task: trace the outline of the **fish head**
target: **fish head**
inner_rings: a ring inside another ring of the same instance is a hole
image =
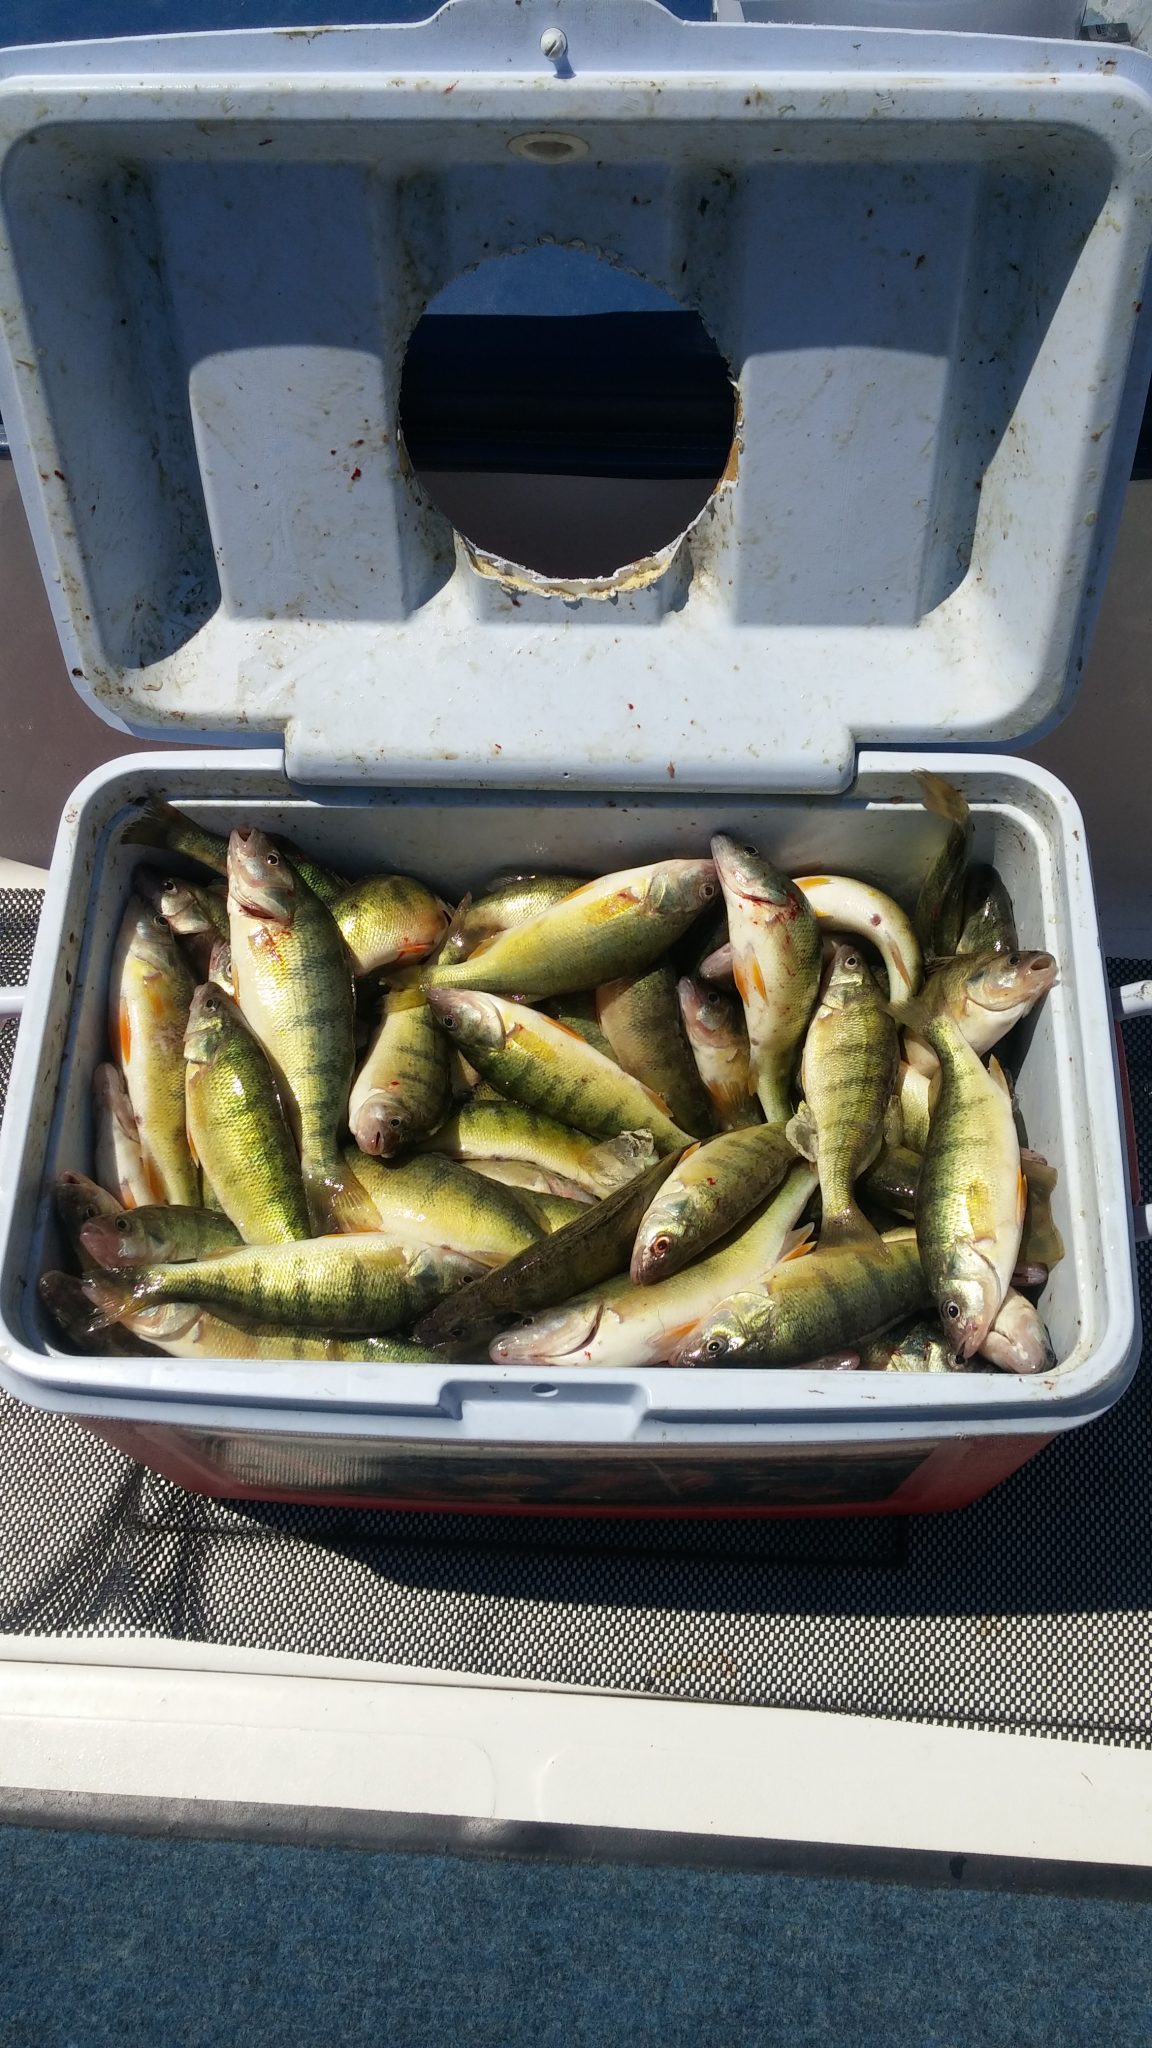
[[[235,1011],[230,997],[213,981],[199,987],[194,994],[184,1035],[184,1057],[187,1062],[198,1065],[208,1063],[219,1050],[235,1019]]]
[[[714,1044],[728,1042],[737,1025],[734,1001],[726,991],[703,980],[685,976],[678,984],[678,996],[686,1027],[699,1040]]]
[[[111,1268],[167,1262],[172,1246],[171,1234],[165,1229],[159,1212],[137,1209],[109,1217],[96,1218],[86,1222],[80,1233],[81,1246],[100,1267]]]
[[[1058,978],[1058,966],[1052,955],[1039,951],[993,953],[968,977],[966,987],[969,1000],[982,1008],[995,1011],[1018,1009],[1023,1013],[1034,1006],[1055,984]]]
[[[75,1246],[80,1242],[83,1229],[91,1221],[115,1219],[121,1212],[121,1203],[92,1180],[78,1172],[68,1171],[57,1176],[53,1184],[54,1201],[61,1225],[70,1243]]]
[[[681,1241],[681,1226],[683,1212],[688,1205],[674,1194],[662,1204],[659,1195],[644,1217],[634,1243],[630,1267],[631,1280],[638,1285],[651,1285],[675,1267],[671,1264]]]
[[[128,936],[129,968],[146,977],[155,974],[166,976],[181,965],[172,930],[157,908],[135,896],[131,902],[125,917],[125,926]]]
[[[158,901],[160,912],[173,930],[184,937],[216,931],[215,926],[205,907],[200,892],[190,884],[177,878],[168,877],[161,882]]]
[[[780,912],[795,910],[799,894],[789,880],[751,845],[745,845],[721,833],[711,840],[712,857],[726,896],[743,898],[751,906]]]
[[[380,1090],[368,1095],[359,1107],[351,1125],[352,1134],[361,1153],[376,1158],[393,1157],[415,1134],[412,1114],[398,1095],[394,1100],[386,1090]]]
[[[710,859],[675,859],[660,863],[649,879],[647,890],[648,908],[665,915],[695,915],[717,901],[721,895],[720,883],[715,863]]]
[[[117,1068],[108,1061],[96,1067],[93,1077],[93,1097],[97,1110],[107,1114],[130,1136],[137,1137],[137,1124],[125,1084]]]
[[[602,1302],[597,1298],[587,1298],[525,1317],[519,1326],[504,1332],[492,1342],[489,1355],[495,1363],[544,1364],[567,1358],[590,1343],[598,1328],[602,1311]]]
[[[213,945],[209,959],[208,976],[210,982],[230,995],[235,993],[232,965],[231,945],[227,939],[220,938]]]
[[[982,1344],[982,1356],[1003,1370],[1025,1375],[1053,1370],[1056,1360],[1045,1325],[1037,1310],[1023,1295],[1010,1292]]]
[[[296,876],[287,857],[279,850],[268,835],[251,826],[239,826],[231,833],[228,844],[228,882],[230,902],[247,915],[287,925],[293,921],[299,892]]]
[[[876,991],[876,985],[868,963],[859,947],[850,942],[834,944],[825,971],[821,1000],[839,1005]]]
[[[972,1243],[961,1241],[954,1247],[935,1292],[936,1303],[946,1337],[955,1356],[967,1362],[982,1348],[990,1327],[1001,1306],[1001,1286],[989,1262]]]
[[[428,1004],[436,1021],[455,1043],[465,1050],[499,1050],[505,1042],[505,1026],[499,1005],[488,994],[432,987],[426,993]]]
[[[741,1355],[748,1345],[754,1319],[762,1328],[771,1309],[764,1294],[734,1294],[716,1307],[696,1328],[689,1337],[673,1354],[669,1362],[674,1365],[697,1367],[722,1366],[741,1360]]]

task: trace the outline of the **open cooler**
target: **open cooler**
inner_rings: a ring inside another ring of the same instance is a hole
[[[1148,369],[1143,300],[1152,226],[1152,62],[1128,48],[1086,42],[676,21],[652,0],[562,5],[458,0],[429,21],[398,27],[175,37],[8,52],[0,58],[0,405],[76,688],[128,732],[195,742],[186,754],[131,757],[88,778],[64,810],[0,1142],[0,1383],[26,1400],[67,1413],[182,1484],[226,1495],[349,1503],[705,1513],[897,1512],[964,1504],[1121,1394],[1139,1353],[1128,1190],[1112,1025],[1083,829],[1073,798],[1046,773],[988,749],[1053,721],[1074,691],[1128,471]],[[703,848],[716,829],[755,839],[786,869],[857,871],[906,899],[938,838],[913,776],[925,766],[947,773],[973,805],[977,855],[1000,867],[1026,943],[1055,953],[1062,979],[1011,1050],[1027,1135],[1060,1171],[1055,1214],[1068,1248],[1042,1303],[1061,1364],[1038,1378],[785,1371],[259,1364],[65,1356],[42,1317],[35,1280],[58,1251],[45,1190],[53,1173],[91,1157],[87,1079],[100,1053],[110,953],[134,858],[122,827],[155,794],[213,825],[266,824],[350,872],[394,865],[451,895],[507,864],[598,870]],[[689,520],[622,564],[534,565],[451,523],[400,430],[409,342],[426,308],[513,260],[550,264],[563,252],[697,315],[730,375],[732,441]]]

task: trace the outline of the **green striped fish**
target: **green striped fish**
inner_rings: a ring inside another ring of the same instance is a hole
[[[806,1103],[786,1127],[796,1150],[818,1165],[822,1203],[821,1247],[875,1236],[855,1201],[854,1182],[880,1151],[885,1113],[894,1088],[899,1062],[898,1028],[865,960],[851,943],[836,946],[804,1043],[800,1077]]]
[[[194,997],[184,1043],[187,1124],[190,1144],[223,1210],[245,1242],[260,1244],[308,1237],[309,1218],[300,1165],[268,1060],[237,1006],[221,989],[211,983],[201,986]]]
[[[443,1116],[451,1100],[450,1046],[432,1017],[423,994],[417,989],[396,989],[384,995],[380,1022],[352,1087],[348,1110],[349,1127],[361,1153],[386,1158],[434,1128]]]
[[[266,1246],[247,1246],[203,1260],[138,1269],[118,1290],[119,1311],[113,1313],[107,1283],[96,1277],[85,1283],[95,1310],[92,1328],[100,1328],[130,1311],[166,1303],[191,1303],[220,1314],[307,1331],[382,1334],[412,1321],[457,1286],[484,1270],[478,1261],[438,1248],[400,1244],[391,1236],[379,1233],[335,1236]]]
[[[716,1306],[673,1359],[674,1364],[701,1367],[727,1365],[776,1367],[858,1362],[858,1346],[927,1306],[930,1299],[913,1230],[909,1229],[876,1238],[874,1245],[851,1244],[797,1258],[778,1267],[761,1290],[734,1293]]]
[[[673,1120],[697,1139],[708,1136],[715,1130],[715,1118],[681,1023],[675,971],[664,961],[639,976],[621,978],[601,984],[596,993],[597,1017],[618,1065],[666,1101]]]
[[[334,917],[265,834],[248,826],[233,831],[228,852],[231,963],[236,996],[243,1015],[271,1061],[299,1147],[304,1187],[312,1229],[373,1230],[376,1215],[340,1151],[354,1064],[354,986],[348,957]]]
[[[627,1132],[649,1130],[660,1152],[683,1148],[690,1138],[672,1120],[665,1105],[652,1092],[559,1023],[537,1011],[493,994],[434,988],[427,997],[437,1020],[474,1066],[507,1097],[592,1135],[611,1137]]]

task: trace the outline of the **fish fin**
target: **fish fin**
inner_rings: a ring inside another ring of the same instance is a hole
[[[92,1308],[87,1324],[87,1334],[93,1335],[123,1320],[136,1304],[133,1284],[104,1275],[90,1275],[82,1281],[83,1291]]]
[[[932,771],[917,770],[914,775],[921,788],[923,802],[926,809],[954,824],[966,827],[970,815],[968,802],[959,790],[944,777]]]
[[[170,847],[169,834],[170,826],[177,815],[173,807],[161,800],[156,800],[125,828],[121,836],[124,843],[166,850]]]
[[[890,999],[883,1004],[900,1029],[911,1032],[918,1036],[927,1037],[928,1030],[933,1020],[933,1013],[921,994],[900,1000]]]
[[[609,1193],[634,1178],[654,1162],[657,1151],[650,1133],[638,1130],[626,1132],[596,1145],[586,1158],[585,1164],[601,1193]]]
[[[997,1234],[999,1219],[992,1191],[987,1183],[981,1179],[973,1179],[965,1189],[965,1200],[973,1237],[977,1244],[986,1244],[994,1242]]]
[[[854,1201],[850,1200],[849,1204],[842,1210],[825,1215],[822,1221],[819,1234],[819,1248],[824,1251],[848,1248],[877,1249],[883,1243],[879,1234]]]
[[[818,1156],[818,1132],[815,1118],[808,1104],[803,1102],[785,1126],[785,1136],[795,1153],[814,1165]]]
[[[1017,1205],[1017,1222],[1022,1230],[1027,1209],[1028,1197],[1028,1184],[1026,1176],[1021,1169],[1018,1176]]]
[[[380,1233],[380,1217],[351,1168],[337,1162],[327,1170],[304,1168],[302,1174],[311,1229],[314,1236],[366,1233]]]
[[[798,1259],[812,1252],[817,1248],[813,1232],[814,1226],[809,1222],[800,1225],[789,1232],[785,1238],[781,1252],[777,1261],[778,1265]]]
[[[987,1071],[994,1082],[1007,1097],[1012,1101],[1012,1091],[1006,1076],[998,1060],[993,1056],[989,1058]]]

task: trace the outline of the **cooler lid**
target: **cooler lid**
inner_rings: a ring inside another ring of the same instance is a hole
[[[858,743],[1005,741],[1032,732],[1067,708],[1123,493],[1147,368],[1149,323],[1139,321],[1152,228],[1152,59],[1100,42],[682,21],[648,0],[455,0],[432,19],[402,26],[159,37],[0,52],[0,405],[76,688],[104,718],[140,736],[259,743],[282,733],[290,773],[306,781],[832,789],[849,781]],[[575,537],[569,566],[534,510],[545,486]]]

